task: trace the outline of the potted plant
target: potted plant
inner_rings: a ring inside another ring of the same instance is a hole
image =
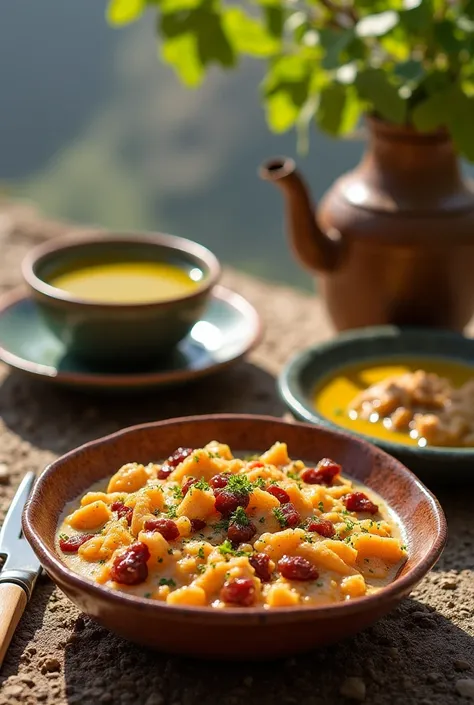
[[[157,12],[161,54],[188,87],[199,86],[212,63],[233,69],[243,54],[266,60],[267,68],[261,89],[269,127],[278,133],[296,126],[301,146],[305,147],[310,123],[337,137],[351,132],[364,114],[368,118],[369,144],[360,166],[336,182],[313,217],[306,188],[290,160],[273,160],[262,167],[261,175],[280,185],[287,199],[292,244],[303,264],[322,275],[322,290],[337,328],[388,322],[439,325],[462,329],[474,310],[474,193],[460,175],[459,155],[474,162],[474,0],[305,0],[256,0],[249,9],[212,0],[111,0],[107,11],[110,22],[120,24],[135,20],[149,5]]]

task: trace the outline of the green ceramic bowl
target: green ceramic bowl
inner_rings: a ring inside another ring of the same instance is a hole
[[[159,234],[111,235],[97,234],[51,241],[36,248],[23,260],[22,271],[30,291],[51,331],[65,344],[69,353],[92,364],[106,364],[111,368],[135,368],[156,361],[157,356],[167,357],[201,317],[213,288],[220,276],[220,264],[211,252],[197,243],[177,237]],[[192,292],[173,300],[128,304],[83,300],[49,284],[49,280],[58,271],[73,269],[78,263],[125,262],[147,261],[173,264],[187,271],[197,268],[202,272],[201,282]]]
[[[284,401],[298,419],[315,423],[334,429],[349,431],[327,419],[314,408],[312,401],[312,393],[319,382],[339,368],[365,361],[369,365],[383,359],[396,361],[397,358],[420,357],[472,364],[474,373],[474,341],[455,333],[430,329],[401,329],[389,326],[356,330],[344,333],[332,340],[300,352],[289,361],[279,378],[279,391]],[[474,483],[474,448],[419,447],[381,440],[374,436],[354,432],[353,434],[366,439],[399,459],[429,485]]]

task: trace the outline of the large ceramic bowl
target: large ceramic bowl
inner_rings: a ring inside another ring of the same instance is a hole
[[[184,338],[199,319],[220,276],[220,266],[215,256],[204,247],[190,240],[162,234],[125,234],[111,235],[97,234],[57,239],[41,245],[31,251],[23,261],[22,271],[31,294],[51,331],[64,343],[69,353],[94,364],[106,363],[110,367],[132,367],[153,361],[160,355],[169,356],[174,347]],[[170,300],[127,304],[82,299],[52,285],[50,281],[58,271],[65,272],[79,265],[134,261],[172,264],[186,271],[197,270],[202,279],[193,291]]]
[[[280,375],[279,390],[284,401],[299,420],[319,424],[332,429],[342,429],[339,425],[329,420],[316,409],[313,403],[313,391],[324,378],[349,365],[365,363],[369,366],[383,360],[395,363],[400,359],[417,358],[452,362],[473,366],[474,377],[474,341],[456,333],[441,330],[425,329],[402,329],[392,326],[382,326],[351,331],[340,335],[332,340],[297,353],[288,363]],[[422,447],[384,440],[371,435],[350,431],[346,426],[344,430],[375,444],[403,462],[429,486],[451,485],[474,482],[474,447],[460,448],[426,446]]]
[[[219,658],[268,658],[301,651],[338,640],[362,629],[389,611],[408,594],[439,558],[446,540],[446,525],[443,513],[436,499],[401,463],[369,444],[347,435],[304,424],[292,424],[270,417],[227,415],[216,415],[169,420],[130,428],[80,447],[52,463],[38,480],[23,516],[24,532],[48,574],[78,607],[106,627],[129,639],[167,652]],[[111,475],[116,468],[131,460],[145,463],[166,457],[176,446],[201,447],[211,439],[218,439],[243,452],[264,450],[279,440],[287,442],[291,454],[311,462],[328,455],[341,463],[346,474],[361,481],[381,495],[398,516],[409,557],[395,581],[374,594],[351,601],[321,607],[255,608],[237,608],[218,610],[208,607],[177,607],[128,595],[94,583],[69,570],[55,552],[54,539],[59,518],[66,504],[81,494],[92,484]]]

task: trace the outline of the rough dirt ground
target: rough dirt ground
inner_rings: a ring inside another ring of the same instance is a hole
[[[0,675],[0,704],[110,705],[255,705],[327,705],[361,702],[377,705],[447,705],[474,702],[474,526],[471,494],[460,490],[438,494],[449,519],[450,539],[442,559],[416,590],[395,612],[351,640],[304,656],[266,664],[228,664],[199,662],[145,651],[109,633],[82,615],[45,577],[41,579],[14,638]],[[290,353],[331,334],[316,299],[280,287],[275,288],[229,271],[223,280],[249,298],[259,310],[267,327],[264,340],[248,361],[221,376],[189,387],[185,395],[167,392],[127,401],[121,409],[118,403],[45,387],[10,373],[0,365],[0,524],[22,475],[29,469],[40,471],[49,460],[85,441],[133,423],[189,413],[235,411],[281,415],[286,413],[275,393],[275,376]],[[58,235],[71,228],[57,223],[46,223],[27,209],[6,207],[0,210],[0,291],[19,283],[19,260],[32,244],[52,234]]]

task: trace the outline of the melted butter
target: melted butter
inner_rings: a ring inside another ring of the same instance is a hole
[[[349,415],[348,408],[350,404],[358,394],[372,385],[380,382],[390,376],[399,375],[421,369],[429,373],[434,373],[449,380],[454,387],[458,388],[474,377],[474,368],[468,365],[441,359],[410,357],[387,361],[382,360],[371,365],[366,362],[343,367],[323,379],[317,386],[313,393],[313,401],[315,409],[330,421],[344,428],[387,441],[422,447],[426,445],[425,439],[412,437],[406,432],[393,430],[390,425],[382,422],[376,414],[372,420],[361,419],[355,414]]]

